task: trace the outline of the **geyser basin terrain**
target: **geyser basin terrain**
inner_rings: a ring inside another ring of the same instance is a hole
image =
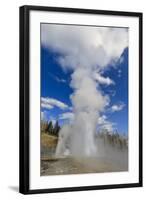
[[[91,173],[95,173],[114,172],[127,171],[128,169],[128,168],[125,164],[124,168],[123,165],[121,165],[110,159],[109,160],[104,158],[94,158],[90,157],[82,158],[77,158],[68,157],[64,158],[60,158],[60,159],[48,162],[46,161],[42,161],[41,170],[41,174],[42,176],[46,175],[50,175],[69,174],[74,174]]]
[[[123,138],[119,139],[118,140],[118,136],[111,136],[115,138],[115,140],[113,139],[111,144],[110,136],[108,135],[97,135],[99,136],[95,138],[95,143],[98,147],[98,152],[96,155],[92,156],[83,156],[79,155],[73,156],[65,154],[55,155],[56,144],[54,141],[58,141],[56,139],[54,140],[52,136],[51,136],[50,147],[47,148],[48,151],[46,151],[42,152],[41,159],[41,176],[48,175],[70,174],[91,173],[116,172],[124,171],[128,171],[128,151],[127,140]],[[68,146],[65,145],[63,149],[65,153],[65,148],[67,148],[68,150]],[[46,145],[45,144],[43,140],[42,141],[42,147]],[[46,135],[46,137],[50,137],[48,134],[41,134],[43,135],[41,136]],[[54,148],[54,152],[52,152],[52,143]],[[53,143],[52,142],[53,139]]]

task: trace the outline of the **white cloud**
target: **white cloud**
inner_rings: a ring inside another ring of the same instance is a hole
[[[114,112],[120,111],[124,109],[125,105],[125,104],[121,102],[121,103],[113,105],[111,108],[111,111]]]
[[[98,120],[98,124],[101,125],[105,123],[107,118],[107,116],[103,115],[99,117]]]
[[[68,107],[68,105],[56,99],[51,98],[47,97],[41,97],[41,106],[42,108],[51,109],[55,107],[53,106],[59,107],[61,109],[67,109]]]
[[[80,66],[88,67],[93,68],[103,68],[112,63],[116,62],[120,59],[122,54],[124,50],[128,45],[128,29],[124,28],[116,28],[100,27],[96,27],[60,25],[42,24],[41,27],[41,36],[42,34],[41,41],[42,45],[56,52],[60,53],[60,58],[59,56],[58,61],[64,69],[74,69]]]
[[[41,105],[42,108],[51,109],[53,108],[53,106],[49,104],[45,103],[42,102]]]
[[[110,132],[113,132],[114,130],[114,128],[116,124],[112,122],[107,119],[107,116],[103,115],[98,118],[98,123],[100,130],[106,130]]]
[[[98,73],[94,73],[94,78],[97,82],[98,80],[98,83],[108,85],[115,84],[113,80],[112,80],[108,77],[104,77],[102,76]]]
[[[102,130],[107,130],[109,132],[113,132],[114,131],[113,124],[109,122],[102,125]]]
[[[66,119],[71,120],[75,119],[74,118],[74,113],[70,112],[65,112],[67,113],[63,113],[59,115],[59,119],[66,120]]]

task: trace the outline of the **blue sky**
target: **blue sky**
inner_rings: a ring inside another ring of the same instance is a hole
[[[58,60],[62,55],[61,52],[53,49],[52,46],[48,46],[41,42],[41,103],[41,113],[42,119],[47,121],[52,120],[58,120],[60,125],[62,125],[65,123],[69,123],[73,116],[72,111],[72,103],[70,99],[70,95],[74,92],[70,85],[72,70],[70,67],[68,71],[62,66]],[[117,130],[122,134],[128,134],[128,47],[124,48],[121,55],[113,62],[109,62],[106,67],[101,74],[105,77],[109,77],[114,84],[99,84],[100,90],[104,95],[108,95],[110,100],[109,104],[106,108],[100,115],[101,121],[100,119],[101,124],[106,124],[111,126],[113,130]]]

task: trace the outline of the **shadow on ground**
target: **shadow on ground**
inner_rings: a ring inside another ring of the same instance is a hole
[[[19,187],[17,186],[8,186],[9,189],[15,192],[19,192]]]

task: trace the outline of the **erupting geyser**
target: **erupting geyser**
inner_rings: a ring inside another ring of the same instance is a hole
[[[65,145],[66,146],[68,146],[70,155],[75,156],[93,156],[97,155],[98,149],[97,144],[95,144],[95,136],[97,124],[97,119],[99,115],[100,111],[102,111],[107,103],[108,99],[106,96],[103,96],[98,88],[96,81],[94,79],[93,72],[87,68],[79,67],[80,68],[76,68],[76,69],[72,75],[71,86],[74,90],[74,92],[70,97],[72,102],[74,115],[74,120],[72,124],[73,125],[67,125],[61,130],[60,135],[58,146],[56,152],[56,156],[63,155],[66,151]]]
[[[56,57],[55,58],[64,71],[68,71],[72,72],[70,86],[74,92],[70,97],[73,108],[74,119],[71,125],[66,125],[61,128],[58,145],[56,151],[56,156],[60,156],[68,154],[75,156],[88,156],[97,154],[98,150],[97,144],[94,143],[97,123],[101,112],[109,102],[109,97],[100,91],[99,84],[106,84],[108,85],[113,83],[111,79],[103,76],[105,69],[119,60],[124,50],[128,45],[128,29],[124,28],[81,26],[66,25],[42,24],[41,27],[41,43],[43,46],[56,53]]]

